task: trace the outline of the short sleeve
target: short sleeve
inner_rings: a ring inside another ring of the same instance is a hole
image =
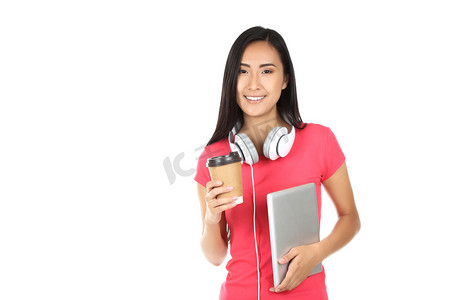
[[[325,181],[334,174],[345,161],[345,156],[333,132],[328,127],[327,134],[325,140],[322,167],[322,172],[321,181]]]
[[[224,155],[228,154],[230,150],[227,139],[223,139],[215,143],[209,145],[204,148],[198,160],[196,172],[194,179],[196,181],[200,184],[206,187],[207,182],[211,181],[209,170],[206,165],[207,159],[211,157],[217,156]]]
[[[197,164],[196,174],[195,175],[194,180],[205,187],[207,182],[211,181],[211,176],[210,178],[209,170],[206,166],[206,162],[208,157],[208,152],[206,148],[205,148],[199,158]]]

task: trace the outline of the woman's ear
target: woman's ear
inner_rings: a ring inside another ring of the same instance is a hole
[[[282,89],[283,90],[287,87],[289,80],[289,74],[287,74],[284,76],[284,80],[283,84]]]

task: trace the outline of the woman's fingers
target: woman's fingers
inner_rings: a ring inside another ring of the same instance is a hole
[[[213,207],[219,207],[221,206],[230,204],[236,201],[239,198],[236,196],[231,196],[233,197],[229,197],[217,199],[211,204],[216,206]]]
[[[298,255],[298,249],[299,248],[295,247],[291,249],[290,250],[286,255],[285,255],[281,258],[280,258],[278,262],[281,264],[283,264],[287,263],[292,259]]]
[[[236,206],[238,204],[235,202],[237,199],[238,198],[234,199],[230,202],[226,202],[228,203],[221,205],[215,208],[222,212],[223,211],[227,210]]]
[[[221,186],[223,183],[222,181],[218,180],[214,181],[211,181],[207,182],[206,186],[207,192],[208,193],[215,187]]]
[[[211,181],[206,184],[207,189],[207,193],[205,199],[207,206],[207,217],[210,222],[215,224],[220,221],[220,217],[222,212],[226,210],[234,207],[237,205],[236,200],[238,200],[238,196],[234,196],[219,198],[216,197],[219,195],[231,191],[233,187],[227,186],[222,186],[224,182],[218,181]]]
[[[212,189],[209,193],[210,200],[211,199],[215,198],[220,194],[228,192],[232,190],[232,187],[230,186],[225,186],[221,187],[217,187]]]
[[[214,200],[208,203],[208,207],[211,211],[212,212],[217,214],[230,208],[235,207],[237,203],[235,203],[238,198],[239,197],[233,196],[234,197],[229,197],[218,199],[212,199]]]
[[[239,197],[228,197],[224,198],[218,199],[215,198],[211,201],[207,203],[207,206],[206,217],[209,224],[216,224],[220,221],[222,213],[223,212],[236,206],[237,205],[236,201]]]
[[[218,201],[217,196],[224,193],[229,192],[233,189],[232,188],[231,186],[222,186],[220,187],[214,186],[218,184],[213,182],[208,182],[207,185],[209,192],[206,193],[205,199],[209,206],[209,203],[214,202],[214,204],[217,199]]]

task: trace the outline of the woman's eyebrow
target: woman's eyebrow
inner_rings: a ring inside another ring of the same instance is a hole
[[[264,63],[266,64],[262,64],[258,67],[262,68],[264,67],[271,66],[276,67],[276,65],[271,63]],[[249,67],[250,69],[250,65],[244,63],[240,63],[241,66]]]

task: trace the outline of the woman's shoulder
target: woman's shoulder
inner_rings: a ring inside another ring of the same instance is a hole
[[[203,152],[201,156],[201,158],[207,159],[207,158],[215,156],[227,155],[231,151],[230,148],[227,137],[220,140],[204,147]]]
[[[221,150],[226,151],[229,147],[228,138],[224,138],[207,146],[205,148],[213,149],[219,151]]]
[[[314,123],[307,123],[305,127],[302,129],[295,129],[297,130],[296,135],[299,135],[316,136],[314,137],[326,135],[329,133],[330,129],[329,127],[320,124]]]
[[[304,151],[311,151],[317,154],[321,151],[326,143],[329,137],[330,133],[330,128],[321,124],[313,123],[307,123],[306,127],[300,130],[296,129],[297,130],[295,138],[294,147],[298,147]]]

